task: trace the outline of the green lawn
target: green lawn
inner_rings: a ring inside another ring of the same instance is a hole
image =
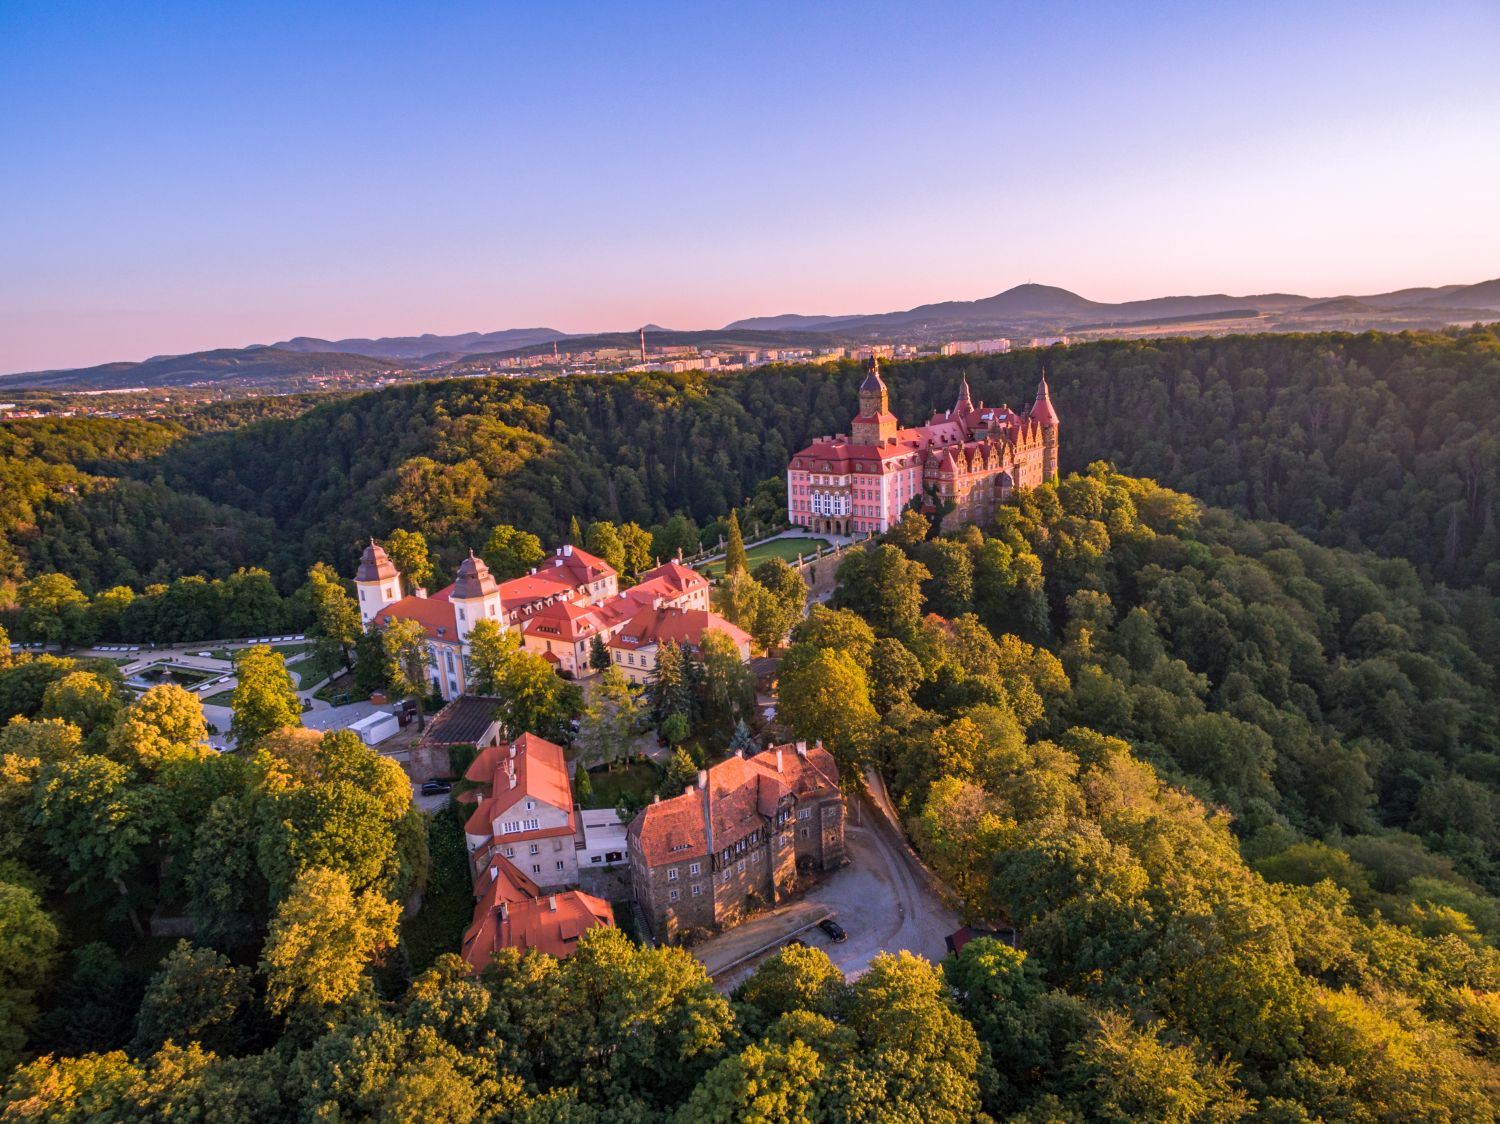
[[[622,797],[629,796],[636,805],[649,802],[661,781],[661,771],[652,763],[648,761],[634,764],[618,766],[611,772],[601,767],[590,771],[589,776],[594,792],[587,806],[593,808],[614,808]]]
[[[298,682],[299,689],[306,689],[342,668],[342,658],[335,652],[321,654],[314,652],[291,665],[289,669]]]
[[[827,539],[811,537],[790,537],[771,540],[747,548],[747,560],[752,569],[759,563],[769,558],[777,557],[793,563],[799,553],[806,556],[821,548],[831,545]],[[724,560],[720,559],[703,566],[703,572],[707,577],[718,577],[724,572]]]
[[[235,688],[230,688],[200,699],[202,704],[207,705],[230,706],[232,702]]]

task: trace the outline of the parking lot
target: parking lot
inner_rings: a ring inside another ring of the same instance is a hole
[[[845,836],[849,865],[824,877],[798,903],[833,915],[848,933],[847,941],[835,943],[817,927],[805,929],[796,936],[809,946],[821,948],[850,980],[863,974],[878,953],[907,950],[936,962],[946,954],[945,939],[959,927],[958,917],[932,892],[892,827],[861,798],[851,798]],[[778,939],[791,924],[784,911],[778,910],[703,942],[691,951],[710,967],[725,963],[734,949],[750,950]],[[775,953],[775,947],[718,974],[714,982],[727,992],[754,973],[757,963]]]

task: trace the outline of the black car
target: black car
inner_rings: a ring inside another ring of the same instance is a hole
[[[420,791],[422,795],[432,795],[445,794],[451,791],[451,784],[445,781],[430,781],[422,783]]]
[[[820,922],[818,927],[832,940],[836,943],[841,943],[847,940],[848,933],[835,919],[829,918]]]

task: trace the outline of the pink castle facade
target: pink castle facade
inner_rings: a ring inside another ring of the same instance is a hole
[[[789,522],[816,532],[849,535],[886,532],[918,496],[927,512],[952,502],[949,524],[991,522],[996,508],[1014,489],[1034,487],[1058,476],[1059,422],[1044,375],[1034,403],[1024,414],[972,402],[966,377],[952,410],[933,414],[925,425],[902,429],[890,411],[887,389],[874,358],[859,391],[860,409],[847,434],[823,437],[792,456],[787,472]]]

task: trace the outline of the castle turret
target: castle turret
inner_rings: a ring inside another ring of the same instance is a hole
[[[962,418],[973,410],[973,405],[969,385],[965,374],[962,379],[959,394],[952,412],[955,417]]]
[[[490,619],[501,625],[503,615],[499,587],[484,561],[471,553],[459,566],[456,579],[449,595],[450,602],[454,605],[458,638],[464,641],[475,622],[483,619]]]
[[[362,622],[367,628],[379,613],[402,598],[400,574],[384,550],[372,538],[363,553],[355,577]]]
[[[859,389],[860,413],[852,420],[850,435],[851,443],[857,445],[880,445],[896,435],[898,424],[896,418],[889,412],[888,390],[879,373],[878,359],[871,357],[869,370]]]
[[[1038,389],[1035,402],[1030,413],[1030,418],[1041,424],[1043,440],[1043,481],[1049,481],[1058,479],[1059,425],[1059,418],[1051,401],[1045,373],[1043,373]]]

